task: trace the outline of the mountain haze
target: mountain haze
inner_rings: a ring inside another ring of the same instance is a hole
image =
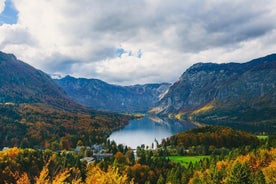
[[[110,111],[115,112],[146,112],[156,104],[159,100],[164,92],[169,88],[170,84],[166,83],[158,84],[132,85],[134,86],[121,86],[109,84],[103,81],[95,79],[76,78],[69,76],[65,76],[67,77],[61,79],[55,80],[67,93],[70,97],[79,103],[83,105],[97,109]]]

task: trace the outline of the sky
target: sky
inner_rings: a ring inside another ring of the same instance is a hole
[[[114,84],[125,85],[164,82],[175,82],[183,72],[194,64],[200,62],[213,62],[217,63],[236,62],[244,62],[276,52],[276,0],[270,0],[153,0],[81,0],[77,1],[63,0],[0,0],[0,50],[7,53],[13,53],[19,59],[51,75],[60,76],[70,75],[75,77],[96,78]]]

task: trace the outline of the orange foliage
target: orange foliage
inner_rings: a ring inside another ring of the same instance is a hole
[[[12,160],[15,159],[18,154],[23,152],[23,150],[16,147],[12,148],[10,148],[6,150],[0,152],[0,162],[1,160],[2,159],[6,157],[10,159],[8,160]]]
[[[104,112],[88,110],[81,112],[75,112],[57,109],[51,107],[44,104],[22,104],[10,107],[9,112],[0,117],[0,123],[0,129],[4,131],[2,135],[8,135],[9,139],[7,140],[0,140],[0,145],[3,144],[11,146],[31,147],[36,146],[45,147],[49,147],[54,140],[60,141],[62,137],[68,136],[71,139],[58,148],[51,148],[54,149],[59,149],[71,147],[74,147],[79,139],[85,140],[84,144],[91,144],[104,141],[107,136],[114,130],[126,125],[129,117],[127,116]],[[2,125],[1,122],[6,122]]]
[[[266,182],[270,184],[270,183],[273,184],[276,180],[276,160],[274,161],[273,161],[267,166],[269,167],[267,167],[262,170],[264,174]]]
[[[101,184],[105,183],[106,184],[126,184],[128,180],[127,176],[119,174],[118,169],[113,167],[109,167],[107,172],[102,171],[99,167],[95,166],[90,166],[90,168],[88,168],[88,175],[86,179],[86,183],[89,184]],[[132,183],[131,181],[130,183]]]
[[[117,153],[113,156],[117,159],[120,159],[124,156],[123,153],[118,151],[119,152],[115,152]]]
[[[247,164],[252,157],[248,154],[247,155],[243,155],[239,156],[236,160],[237,161],[240,163],[246,162]]]
[[[24,172],[16,182],[16,184],[30,184],[30,181],[28,177],[27,173]]]
[[[227,167],[228,163],[227,161],[223,160],[216,163],[216,168],[219,170],[225,169]]]

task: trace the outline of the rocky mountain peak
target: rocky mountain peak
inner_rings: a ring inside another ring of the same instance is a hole
[[[178,114],[184,114],[188,117],[194,116],[196,111],[202,114],[209,112],[217,112],[217,116],[223,112],[227,115],[227,112],[242,116],[241,112],[254,113],[258,114],[262,118],[261,109],[267,109],[269,113],[274,112],[276,108],[276,54],[273,54],[244,63],[226,63],[222,64],[206,63],[199,63],[194,65],[185,71],[177,82],[170,87],[168,93],[159,101],[157,106],[151,110],[159,115]],[[245,117],[246,113],[243,114]]]
[[[16,56],[12,54],[8,54],[1,51],[0,52],[0,62],[9,61],[16,61],[17,60]]]

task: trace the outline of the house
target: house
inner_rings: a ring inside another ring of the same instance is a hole
[[[87,162],[87,166],[88,165],[93,162],[95,161],[94,157],[85,157],[79,160],[82,162]]]
[[[111,157],[114,155],[111,153],[94,153],[93,156],[96,160],[105,160],[103,159]]]
[[[4,151],[9,149],[9,147],[5,147],[1,150]]]
[[[96,144],[95,144],[91,146],[91,149],[93,153],[103,153],[105,150],[102,145]]]

